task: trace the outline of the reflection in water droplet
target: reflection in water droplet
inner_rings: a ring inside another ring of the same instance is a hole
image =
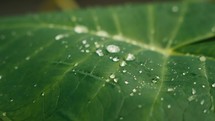
[[[126,61],[131,61],[135,60],[135,56],[133,54],[129,53],[126,58]]]
[[[106,48],[106,50],[110,53],[116,53],[120,52],[120,48],[116,45],[108,45]]]
[[[77,33],[87,33],[88,31],[87,27],[80,25],[78,25],[74,27],[74,31]]]
[[[122,67],[126,66],[127,63],[124,61],[123,60],[120,64],[121,68]]]
[[[104,56],[103,51],[101,49],[97,49],[99,50],[96,50],[96,53],[100,56]]]
[[[202,62],[206,61],[206,57],[204,56],[202,56],[199,58],[201,62]]]

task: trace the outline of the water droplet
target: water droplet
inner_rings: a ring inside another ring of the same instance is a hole
[[[130,93],[130,96],[134,96],[134,94],[132,93]]]
[[[204,56],[202,56],[199,58],[201,62],[202,62],[206,61],[206,57]]]
[[[203,109],[203,113],[207,113],[207,112],[206,108],[204,111]]]
[[[198,68],[200,70],[203,68]]]
[[[205,101],[203,100],[199,103],[202,105],[203,105]]]
[[[15,100],[11,99],[10,98],[10,102],[13,102]]]
[[[127,65],[128,64],[124,61],[123,60],[120,64],[121,67],[123,67]]]
[[[114,73],[113,75],[112,73],[110,76],[111,79],[114,79],[115,77]]]
[[[163,101],[164,99],[162,96],[160,100]]]
[[[170,110],[171,106],[170,104],[166,106],[168,107],[166,108],[169,108]]]
[[[196,94],[196,91],[193,87],[192,89],[192,93],[193,95]]]
[[[212,30],[210,31],[215,32],[215,26],[210,29]]]
[[[119,58],[118,57],[114,57],[112,60],[115,62],[118,62],[119,60]]]
[[[177,12],[179,11],[179,7],[177,6],[173,6],[172,8],[172,12],[176,13]]]
[[[103,51],[101,49],[97,49],[99,50],[96,50],[96,53],[100,56],[104,56]]]
[[[195,100],[196,96],[197,95],[192,95],[188,97],[188,101],[192,101]]]
[[[198,83],[194,82],[192,83],[195,85]]]
[[[129,53],[126,58],[126,61],[131,61],[135,60],[135,56],[133,54]]]
[[[139,72],[141,75],[142,71],[142,70],[140,70]]]
[[[202,88],[205,88],[205,85],[202,85]]]
[[[0,79],[2,79],[2,75],[0,75]]]
[[[32,85],[35,87],[37,87],[37,84]]]
[[[119,82],[117,81],[119,80],[115,78],[113,79],[115,83]]]
[[[142,105],[138,105],[138,108],[142,108]]]
[[[168,88],[167,91],[169,92],[173,92],[174,90],[174,88]]]
[[[87,33],[88,32],[88,28],[84,26],[80,25],[78,25],[74,27],[74,31],[77,33]]]
[[[100,30],[101,31],[97,31],[96,34],[97,35],[103,37],[108,37],[109,35],[106,31]]]
[[[185,71],[183,74],[182,72],[182,75],[186,75]]]
[[[55,36],[55,40],[60,40],[64,38],[70,36],[67,34],[59,34]]]
[[[121,117],[120,116],[119,120],[123,120],[125,118]]]
[[[110,53],[116,53],[120,52],[120,48],[118,46],[114,45],[108,45],[106,48],[106,50]]]
[[[109,82],[110,82],[110,79],[107,79],[104,81]]]
[[[124,69],[124,70],[121,71],[124,73],[126,73],[128,71]]]
[[[86,54],[87,53],[91,52],[89,50],[85,50]]]
[[[3,116],[5,117],[7,115],[6,112],[3,112],[2,115]]]
[[[85,44],[83,45],[87,44],[87,40],[83,40],[82,43],[83,44]]]
[[[15,66],[14,69],[17,70],[18,68],[18,66]]]
[[[213,82],[212,87],[215,87],[215,83],[214,84]]]
[[[24,59],[27,60],[27,61],[31,59],[30,58],[29,56]]]
[[[129,82],[127,81],[125,81],[125,84],[129,84]]]
[[[134,93],[138,91],[135,89],[132,90]]]
[[[44,91],[41,95],[41,96],[45,96],[45,95]]]

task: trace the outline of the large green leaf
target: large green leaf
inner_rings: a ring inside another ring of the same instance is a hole
[[[23,17],[5,18],[0,20],[0,121],[116,121],[120,120],[127,121],[215,121],[215,57],[215,5],[211,4],[207,4],[165,3],[167,4],[131,5],[125,5],[121,7],[95,8],[70,12],[43,14]]]

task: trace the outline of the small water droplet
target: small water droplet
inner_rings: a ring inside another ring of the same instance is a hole
[[[91,51],[89,50],[85,50],[86,53],[89,53]]]
[[[114,57],[112,60],[115,62],[118,62],[119,60],[119,58],[118,57]]]
[[[18,68],[18,66],[14,66],[14,69],[17,70]]]
[[[142,71],[142,70],[140,70],[139,72],[141,75]]]
[[[172,12],[176,13],[177,12],[179,11],[179,7],[177,6],[173,6],[172,8]]]
[[[121,117],[120,116],[119,120],[123,120],[125,118]]]
[[[169,108],[170,110],[171,106],[170,104],[166,106],[168,107],[166,108]]]
[[[210,29],[212,30],[210,31],[215,32],[215,26]]]
[[[195,85],[198,83],[194,82],[192,83]]]
[[[106,50],[110,53],[116,53],[120,52],[120,50],[119,46],[115,45],[108,45],[106,48]]]
[[[138,105],[138,108],[142,108],[142,105]]]
[[[29,56],[24,59],[27,60],[27,61],[31,59],[30,58]]]
[[[169,92],[173,92],[174,90],[174,88],[168,88],[167,91]]]
[[[124,73],[126,73],[128,71],[124,69],[124,70],[121,71]]]
[[[129,84],[129,82],[127,81],[125,81],[125,84]]]
[[[138,91],[135,89],[132,90],[134,93]]]
[[[119,82],[117,81],[119,80],[115,78],[113,79],[115,83]]]
[[[164,99],[162,96],[160,100],[163,101]]]
[[[86,26],[78,25],[74,27],[74,31],[77,33],[87,33],[88,32],[88,28]]]
[[[196,94],[196,91],[193,87],[192,89],[192,93],[193,95]]]
[[[186,75],[185,71],[183,74],[182,72],[182,75]]]
[[[35,87],[37,87],[37,84],[32,85]]]
[[[110,82],[110,79],[107,79],[104,81],[109,82]]]
[[[44,91],[41,95],[41,96],[45,96],[45,95]]]
[[[202,105],[203,105],[205,101],[203,100],[199,103]]]
[[[121,67],[123,67],[127,65],[128,64],[124,61],[123,60],[120,64]]]
[[[103,51],[101,49],[97,49],[99,50],[96,50],[96,53],[100,56],[104,56]]]
[[[215,87],[215,83],[214,84],[213,82],[212,87]]]
[[[207,112],[206,108],[204,111],[203,109],[203,113],[207,113]]]
[[[205,88],[205,85],[202,85],[202,88]]]
[[[134,96],[134,94],[132,93],[130,93],[130,96]]]
[[[115,74],[111,74],[110,77],[112,79],[116,78],[115,77]]]
[[[87,44],[87,40],[83,40],[82,43],[83,44],[85,44],[83,45]]]
[[[206,57],[204,56],[202,56],[199,58],[201,62],[202,62],[206,61]]]
[[[59,34],[55,36],[55,40],[60,40],[64,38],[70,36],[67,34]]]
[[[15,100],[11,99],[10,98],[10,102],[13,102]]]
[[[188,97],[188,101],[192,101],[195,100],[196,96],[197,95],[192,95]]]
[[[0,79],[2,79],[2,75],[0,75]]]
[[[126,58],[126,61],[131,61],[135,60],[135,56],[133,54],[129,53]]]
[[[5,111],[4,113],[3,111],[2,116],[6,117],[6,115],[7,115]]]
[[[203,68],[198,68],[200,70]]]

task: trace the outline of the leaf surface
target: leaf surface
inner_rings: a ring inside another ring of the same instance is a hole
[[[121,121],[214,121],[215,119],[215,51],[215,5],[209,4],[166,3],[164,4],[128,5],[116,7],[86,9],[61,13],[52,13],[10,18],[0,19],[0,120],[7,121]]]

